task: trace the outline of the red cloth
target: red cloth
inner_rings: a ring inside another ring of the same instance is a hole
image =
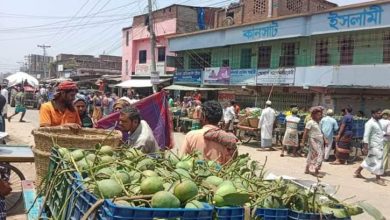
[[[134,107],[138,109],[141,115],[141,118],[147,122],[151,128],[158,144],[161,149],[171,149],[173,146],[173,127],[171,115],[169,109],[167,95],[165,91],[161,91],[161,92],[154,94],[143,99],[133,104]],[[115,112],[99,120],[96,127],[106,129],[114,127],[118,123],[120,114],[119,112]]]
[[[63,81],[65,82],[61,82],[57,87],[57,91],[72,90],[78,90],[77,84],[75,82],[69,81]]]

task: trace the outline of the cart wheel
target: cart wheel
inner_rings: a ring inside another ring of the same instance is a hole
[[[251,136],[251,132],[243,130],[238,130],[238,134],[237,136],[240,141],[245,144],[249,143],[251,140],[253,136],[252,134]]]
[[[6,210],[7,212],[14,208],[22,199],[23,195],[23,193],[21,181],[26,179],[25,178],[21,171],[15,167],[9,164],[4,164],[0,165],[6,167],[10,169],[10,177],[9,181],[11,185],[12,189],[12,193],[5,197]]]

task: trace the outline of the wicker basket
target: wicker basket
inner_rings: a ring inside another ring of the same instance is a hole
[[[258,128],[259,119],[256,117],[252,118],[247,118],[248,122],[250,127],[254,128]]]
[[[33,130],[32,133],[34,137],[35,146],[33,148],[33,152],[35,157],[36,175],[36,184],[38,187],[47,174],[49,164],[52,146],[58,146],[68,148],[94,149],[96,144],[109,145],[113,147],[118,147],[121,143],[122,135],[120,131],[110,131],[98,129],[84,128],[79,131],[80,132],[75,133],[68,128],[58,127],[46,127]]]
[[[84,128],[80,130],[77,134],[68,128],[56,127],[46,127],[33,130],[32,133],[34,136],[35,148],[44,152],[51,152],[52,145],[56,145],[62,147],[69,148],[94,149],[96,144],[109,145],[113,147],[116,147],[120,145],[122,137],[121,131],[109,131],[100,129]]]
[[[41,187],[42,182],[46,176],[47,174],[48,167],[50,162],[50,153],[41,151],[37,149],[36,149],[33,145],[32,150],[34,154],[34,157],[36,173],[36,178],[35,183],[38,188],[37,187],[38,191]]]

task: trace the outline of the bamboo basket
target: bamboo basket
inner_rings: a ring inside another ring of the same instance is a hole
[[[85,128],[81,129],[76,133],[68,128],[60,127],[45,127],[43,128],[39,128],[32,131],[34,138],[35,146],[33,147],[33,151],[35,159],[36,173],[36,185],[39,186],[47,174],[47,172],[50,160],[51,151],[53,146],[58,146],[68,148],[90,149],[94,149],[96,144],[109,145],[115,148],[119,147],[121,143],[122,135],[120,131],[115,130],[111,131],[99,129]]]

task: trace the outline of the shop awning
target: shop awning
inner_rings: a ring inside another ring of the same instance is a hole
[[[197,91],[195,90],[202,91],[214,91],[225,90],[228,88],[214,88],[198,87],[194,87],[179,85],[171,85],[164,88],[166,90],[171,90],[188,91]]]
[[[150,79],[132,79],[125,81],[115,85],[115,87],[128,88],[137,88],[148,87],[152,87],[152,84]],[[167,81],[171,79],[164,79],[162,80],[160,79],[159,83],[162,83]]]

